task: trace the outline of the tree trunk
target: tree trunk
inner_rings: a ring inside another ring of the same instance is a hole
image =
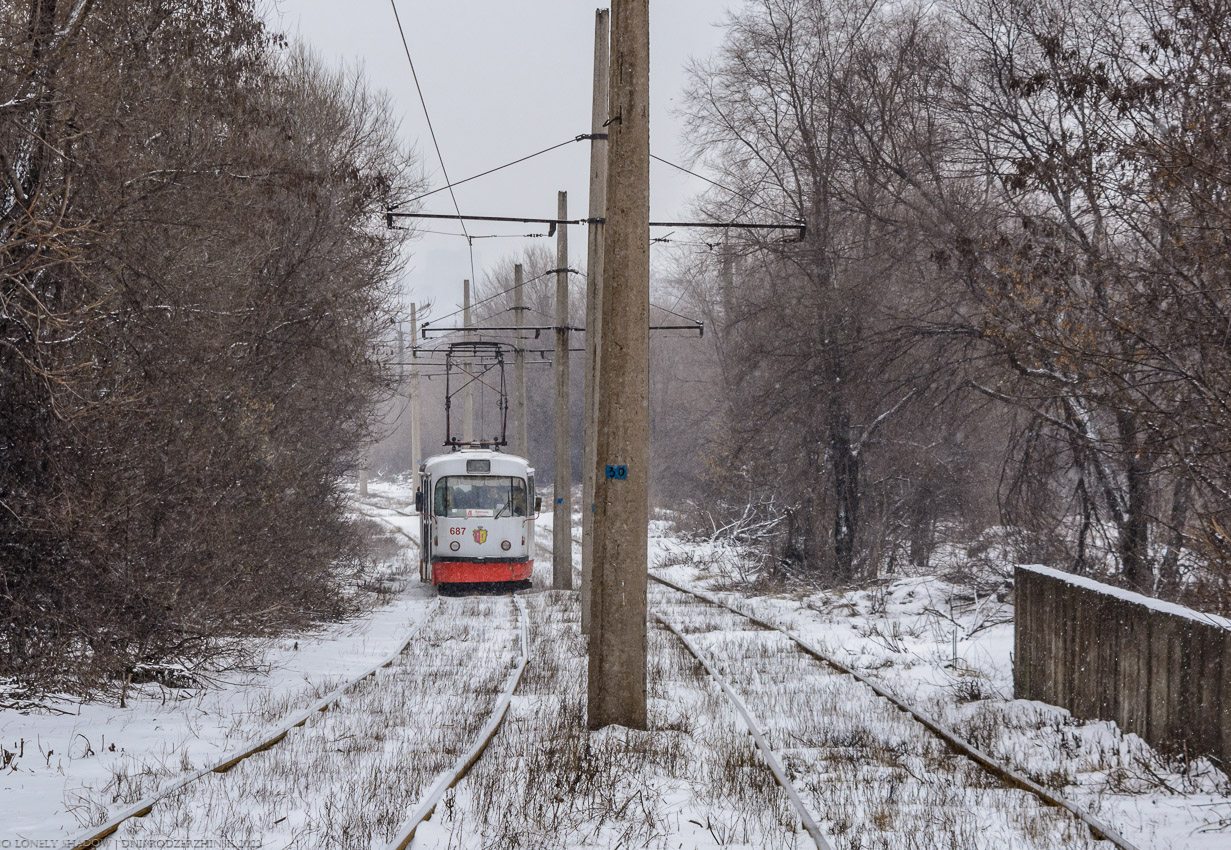
[[[1138,445],[1136,418],[1128,413],[1121,413],[1117,418],[1121,440],[1127,455],[1125,466],[1126,484],[1123,515],[1119,532],[1119,545],[1122,573],[1125,580],[1131,587],[1146,592],[1151,590],[1153,574],[1149,558],[1149,514],[1150,472],[1148,459]]]
[[[933,489],[926,480],[916,489],[912,500],[909,536],[910,559],[913,566],[918,569],[926,569],[934,546],[935,530],[935,505]]]
[[[1178,561],[1185,537],[1184,530],[1191,505],[1192,479],[1184,474],[1175,483],[1173,491],[1170,515],[1168,522],[1168,540],[1167,549],[1160,565],[1159,575],[1163,586],[1170,589],[1176,587],[1179,581]]]
[[[858,480],[858,457],[853,448],[850,432],[849,414],[835,409],[830,415],[828,448],[833,475],[834,499],[834,577],[840,581],[848,581],[852,578],[859,503]]]

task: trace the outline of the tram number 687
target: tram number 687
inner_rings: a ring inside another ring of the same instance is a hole
[[[464,527],[450,527],[449,531],[451,536],[461,536],[465,534],[466,528]]]

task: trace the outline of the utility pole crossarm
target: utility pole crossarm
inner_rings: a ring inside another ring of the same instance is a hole
[[[393,228],[393,218],[415,218],[437,220],[500,222],[549,225],[553,230],[549,235],[554,235],[554,230],[557,226],[576,225],[601,225],[606,223],[606,219],[601,217],[591,217],[574,219],[558,218],[542,218],[507,216],[490,216],[447,214],[408,213],[389,210],[386,214],[387,226]],[[745,221],[723,222],[649,222],[648,227],[767,230],[797,230],[799,242],[806,238],[807,224],[801,220],[789,222],[753,222]]]
[[[602,220],[594,220],[586,218],[573,219],[557,218],[544,218],[505,216],[462,215],[454,214],[436,214],[413,212],[398,212],[391,210],[386,210],[387,226],[393,227],[393,218],[411,218],[435,220],[476,221],[517,223],[550,225],[553,229],[552,236],[556,226],[573,224],[577,225],[602,223]]]
[[[431,332],[444,334],[470,332],[477,334],[481,334],[485,332],[535,332],[536,339],[541,332],[566,330],[572,332],[584,333],[588,329],[583,326],[560,325],[544,326],[476,326],[470,329],[454,327],[436,328],[425,325],[420,329],[424,339],[428,338],[427,334]],[[691,324],[667,325],[648,325],[648,331],[697,331],[702,337],[704,333],[704,323],[700,321],[695,321]]]

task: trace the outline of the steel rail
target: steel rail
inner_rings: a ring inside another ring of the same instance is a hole
[[[669,621],[655,612],[654,617],[681,641],[693,657],[700,663],[719,686],[740,715],[752,736],[765,762],[799,814],[804,828],[813,840],[818,850],[833,850],[832,846],[825,838],[814,817],[791,782],[788,774],[769,744],[759,724],[741,698],[693,643]]]
[[[1029,792],[1047,805],[1067,811],[1087,827],[1095,839],[1109,841],[1121,850],[1139,850],[1139,848],[1106,823],[1085,811],[1062,795],[1049,791],[1013,769],[1000,763],[960,737],[946,726],[910,705],[884,686],[858,672],[785,629],[742,611],[723,601],[701,591],[679,584],[647,570],[649,580],[725,609],[746,619],[764,629],[779,632],[796,644],[804,653],[842,673],[849,675],[910,716],[939,738],[953,750],[967,757],[1009,786]],[[580,540],[574,536],[574,541],[580,544]]]
[[[399,826],[394,837],[387,846],[387,850],[403,850],[410,845],[419,826],[430,817],[446,791],[453,787],[467,775],[498,731],[506,716],[514,694],[528,663],[528,613],[521,598],[514,594],[513,599],[519,612],[521,660],[508,678],[503,693],[471,748],[458,759],[451,768],[441,773],[422,797],[412,812]]]
[[[391,666],[400,654],[405,652],[417,634],[439,608],[439,601],[435,600],[397,648],[385,658],[314,702],[308,707],[292,713],[275,725],[241,747],[223,756],[220,760],[180,778],[126,808],[103,823],[79,833],[68,846],[75,850],[85,850],[97,847],[127,820],[148,815],[157,803],[174,792],[212,773],[224,773],[251,756],[269,749],[285,738],[291,729],[303,726],[314,714],[326,711],[354,686],[377,673],[380,669]]]
[[[1121,850],[1140,850],[1107,824],[1086,812],[1076,804],[1061,795],[1051,792],[1011,768],[1000,763],[963,739],[939,721],[923,713],[897,696],[883,685],[863,675],[789,631],[738,609],[720,599],[648,572],[648,577],[659,584],[732,612],[765,629],[777,632],[787,637],[806,654],[840,672],[851,676],[902,711],[908,714],[943,741],[953,750],[967,757],[1008,785],[1031,793],[1048,805],[1067,811],[1087,826],[1095,840],[1109,841]]]

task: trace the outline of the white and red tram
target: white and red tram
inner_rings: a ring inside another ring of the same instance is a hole
[[[487,448],[463,446],[458,450],[426,459],[420,466],[421,482],[415,501],[421,517],[420,580],[432,582],[442,594],[496,584],[528,588],[534,565],[534,532],[539,503],[534,484],[534,472],[526,459]]]

